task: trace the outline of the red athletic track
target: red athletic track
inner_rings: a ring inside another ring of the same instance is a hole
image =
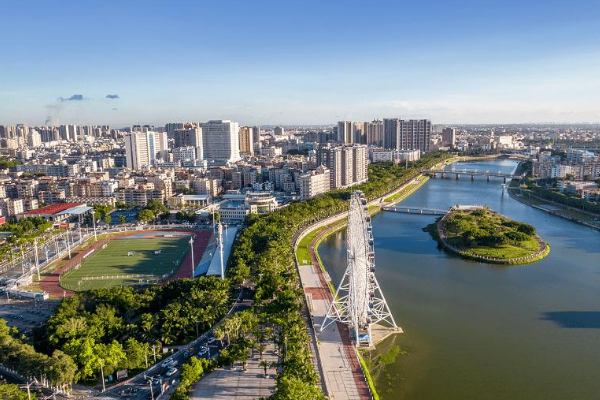
[[[71,253],[73,256],[71,260],[62,259],[58,261],[59,267],[49,274],[42,277],[40,284],[40,288],[48,293],[52,297],[72,296],[74,292],[61,288],[59,281],[59,277],[61,273],[75,263],[79,263],[83,257],[83,249],[79,248]],[[194,233],[194,264],[198,264],[208,244],[212,231],[204,230],[194,230],[174,229],[172,230],[168,229],[154,230],[130,231],[116,234],[111,236],[111,240],[114,236],[124,237],[138,235],[144,233],[173,232]],[[192,269],[191,252],[188,251],[186,256],[179,268],[173,275],[166,279],[166,281],[182,278],[189,278],[192,274]],[[108,240],[99,240],[84,250],[92,248],[96,249],[102,246]]]

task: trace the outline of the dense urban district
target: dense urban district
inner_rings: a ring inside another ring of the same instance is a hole
[[[332,299],[331,286],[311,246],[321,228],[338,229],[350,209],[360,211],[361,221],[370,221],[369,214],[392,208],[431,177],[488,176],[488,171],[457,171],[444,168],[458,160],[509,157],[521,161],[515,175],[503,176],[507,192],[520,202],[594,228],[600,229],[600,125],[433,125],[431,121],[391,118],[369,122],[341,121],[331,126],[242,126],[232,121],[182,122],[117,128],[106,125],[0,126],[0,376],[0,398],[14,399],[79,398],[187,399],[222,398],[322,399],[327,398],[378,398],[376,385],[357,347],[374,344],[370,315],[360,327],[335,324],[327,338],[340,346],[331,348],[316,331],[316,301]],[[532,226],[508,219],[488,208],[465,204],[447,212],[438,224],[438,239],[461,256],[513,263],[532,263],[550,251]],[[300,263],[314,259],[316,269],[300,274]],[[338,366],[345,365],[349,375],[343,375]]]

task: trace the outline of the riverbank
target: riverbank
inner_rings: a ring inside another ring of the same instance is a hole
[[[521,188],[518,180],[513,180],[509,183],[508,192],[510,197],[519,202],[550,214],[600,231],[600,216],[568,206],[538,197],[529,190]],[[526,171],[523,168],[524,163],[520,162],[516,170],[515,174],[520,174]]]
[[[550,246],[535,233],[535,228],[530,225],[511,220],[496,212],[486,207],[460,206],[455,206],[435,224],[437,240],[447,251],[471,260],[488,263],[514,265],[528,264],[541,260],[549,254]]]
[[[329,372],[325,374],[326,387],[340,388],[334,383],[328,381],[327,375],[335,373],[340,374],[333,367],[338,367],[328,358],[336,354],[332,346],[332,342],[340,341],[341,345],[337,350],[347,355],[351,371],[344,371],[349,375],[345,379],[352,377],[359,393],[368,390],[373,399],[379,399],[375,383],[368,368],[361,355],[352,343],[349,334],[343,325],[334,323],[333,330],[324,338],[325,332],[319,332],[317,326],[322,320],[332,300],[336,290],[318,252],[318,246],[330,235],[344,228],[347,224],[347,213],[342,213],[315,224],[301,232],[295,242],[295,257],[313,326],[313,331],[317,336],[317,354],[320,360],[321,369]],[[407,198],[426,182],[430,178],[420,175],[386,195],[372,201],[368,204],[371,216],[377,213],[385,206],[390,203],[385,202],[386,196],[394,196],[394,201],[399,202]],[[402,332],[401,328],[397,330],[377,325],[373,330],[374,344],[380,343],[391,335]],[[343,397],[354,390],[349,386],[345,391],[338,391],[338,395]]]
[[[373,218],[378,278],[393,313],[405,332],[378,345],[373,357],[385,353],[387,345],[398,344],[408,353],[373,370],[367,355],[363,354],[381,397],[385,399],[408,400],[448,399],[531,400],[590,399],[600,390],[600,384],[594,374],[600,364],[599,350],[593,345],[597,341],[595,315],[588,310],[600,310],[600,300],[596,294],[600,279],[597,265],[599,233],[561,219],[554,218],[513,200],[507,195],[502,196],[500,181],[474,180],[432,180],[402,202],[400,206],[446,209],[456,204],[486,204],[507,217],[534,225],[543,239],[550,242],[552,252],[541,261],[522,268],[472,262],[439,249],[422,227],[434,221],[436,217],[383,212]],[[345,266],[345,235],[338,231],[319,244],[319,254],[334,283],[341,279]],[[511,174],[518,163],[507,159],[489,162],[457,164],[455,169],[488,170]],[[579,364],[574,366],[568,362],[576,358]]]
[[[349,368],[348,364],[352,366],[346,378],[356,382],[358,391],[365,382],[366,372],[355,371],[356,367],[360,368],[355,346],[351,345],[347,330],[343,326],[340,331],[336,331],[338,325],[334,324],[332,332],[322,332],[318,330],[319,326],[335,293],[335,289],[317,251],[319,244],[330,235],[346,226],[347,211],[323,219],[303,228],[294,235],[294,247],[296,263],[312,326],[310,330],[313,334],[317,357],[320,369],[330,396],[340,388],[335,382],[329,382],[330,378],[342,372],[338,368]],[[378,213],[382,207],[391,204],[385,201],[391,197],[398,202],[406,199],[429,179],[418,172],[407,177],[406,181],[397,187],[372,199],[368,204],[371,215]],[[434,168],[440,168],[458,161],[460,157],[450,157],[438,161],[435,165],[424,165],[421,169]],[[339,362],[332,359],[333,356],[341,357],[344,353],[348,359],[344,367],[340,367]],[[376,343],[384,339],[384,334],[377,338]],[[370,389],[375,394],[375,387]],[[357,390],[350,387],[346,390]],[[327,333],[327,338],[322,337]]]

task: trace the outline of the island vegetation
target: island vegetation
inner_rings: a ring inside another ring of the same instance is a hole
[[[510,219],[485,207],[455,206],[436,224],[438,238],[444,247],[450,251],[465,257],[491,263],[522,264],[534,262],[546,256],[549,251],[549,246],[537,234],[534,226]]]

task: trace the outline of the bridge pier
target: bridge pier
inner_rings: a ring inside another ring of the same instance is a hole
[[[506,177],[503,178],[503,183],[506,184]]]
[[[456,178],[454,179],[459,180],[459,175],[460,174],[456,173]]]
[[[490,176],[486,174],[487,182],[491,181],[490,180]]]
[[[443,173],[441,173],[441,179],[444,179],[445,178],[445,174]]]
[[[474,181],[474,176],[472,173],[471,177],[471,181]]]

